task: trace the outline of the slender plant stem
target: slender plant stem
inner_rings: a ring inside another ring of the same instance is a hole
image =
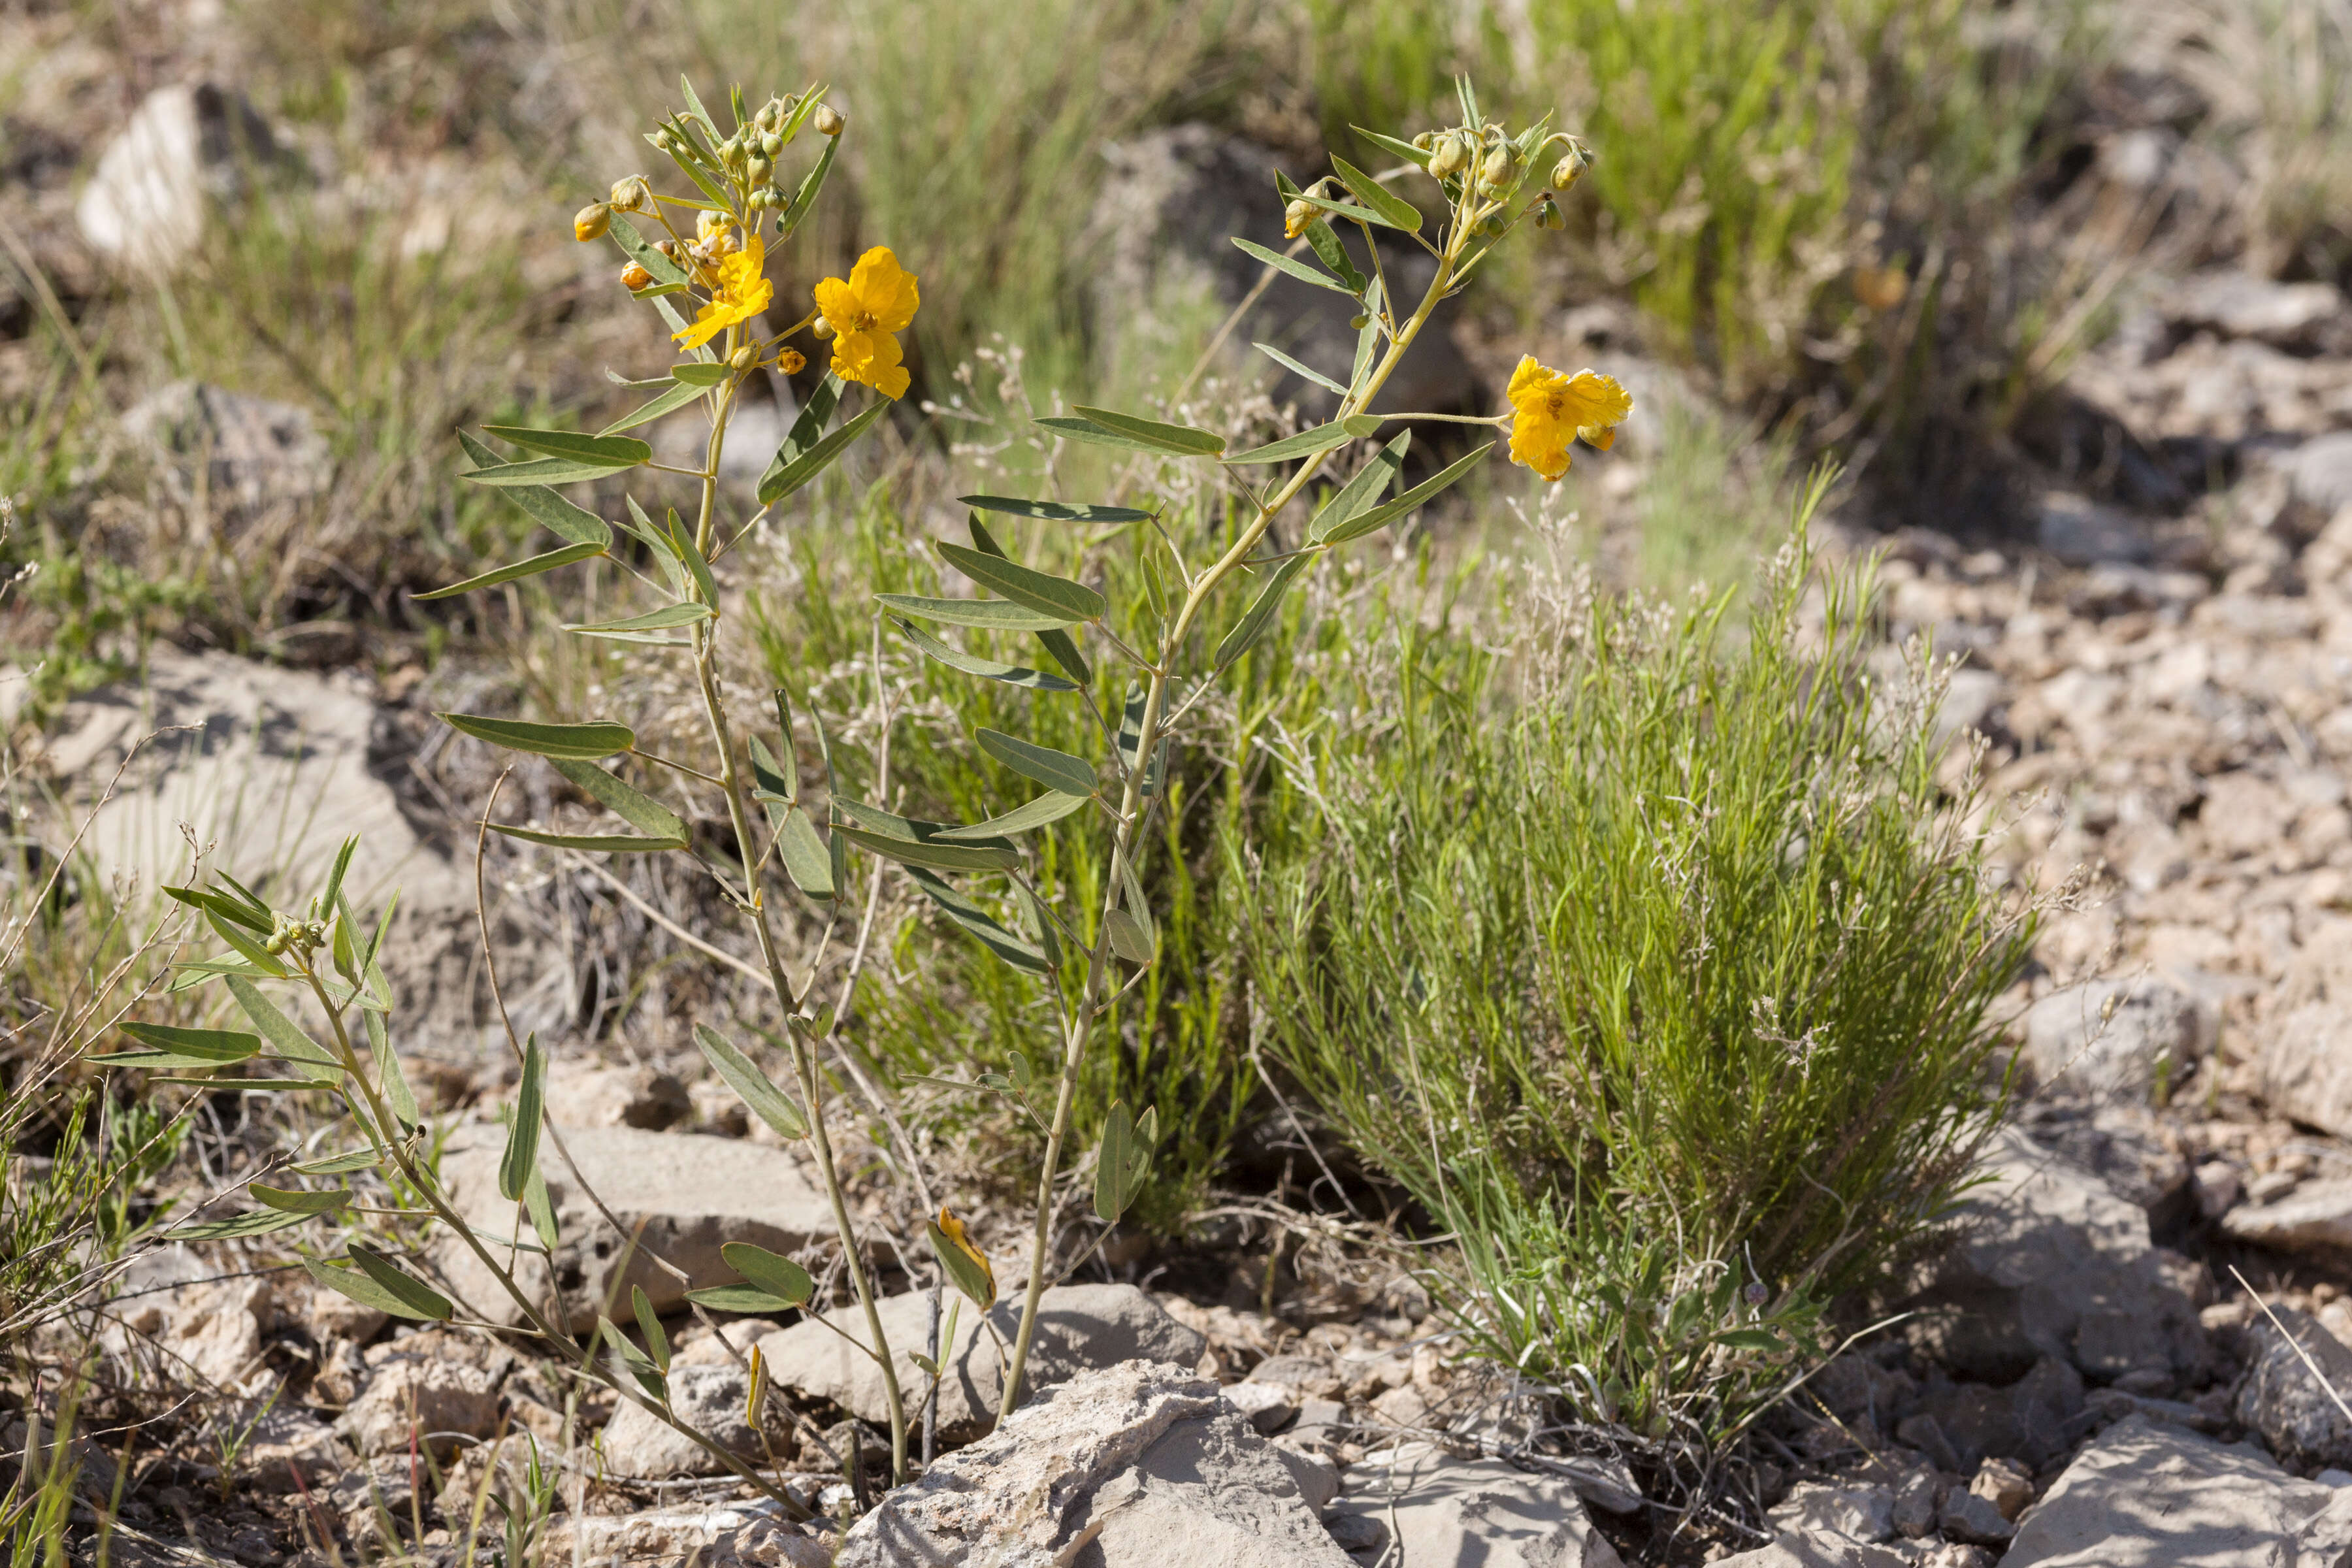
[[[845,1264],[872,1338],[871,1354],[881,1370],[890,1417],[894,1483],[908,1480],[908,1418],[889,1343],[859,1250],[824,1118],[821,1077],[799,1016],[805,996],[795,994],[787,975],[768,917],[759,868],[761,862],[745,807],[735,743],[719,686],[714,625],[708,619],[693,627],[695,666],[709,729],[719,759],[719,776],[744,876],[741,909],[751,925],[774,991],[785,1011],[787,1042],[806,1112],[813,1144],[843,1249]],[[716,479],[732,401],[731,391],[716,410],[701,483],[700,509],[695,536],[697,549],[707,552],[714,535]],[[740,327],[729,329],[730,349]]]
[[[1055,1182],[1073,1113],[1087,1043],[1097,1019],[1108,999],[1109,958],[1108,939],[1099,935],[1118,901],[1143,813],[1143,791],[1162,731],[1170,679],[1194,622],[1214,590],[1242,567],[1281,510],[1304,489],[1329,455],[1324,452],[1304,462],[1214,563],[1196,578],[1163,637],[1150,676],[1132,768],[1128,770],[1115,831],[1097,939],[1088,952],[1087,971],[1079,1003],[1068,1018],[1061,1078],[1037,1186],[1030,1265],[1020,1324],[1005,1377],[998,1415],[1000,1425],[1017,1407],[1046,1277]],[[1389,378],[1446,291],[1468,226],[1457,225],[1440,258],[1438,269],[1413,316],[1399,331],[1363,386],[1343,399],[1335,417],[1344,418],[1368,405]]]

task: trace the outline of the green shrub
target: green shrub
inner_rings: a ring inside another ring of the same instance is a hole
[[[1720,634],[1728,596],[1667,605],[1582,594],[1531,631],[1532,689],[1521,710],[1498,721],[1487,681],[1448,686],[1413,658],[1397,665],[1399,722],[1388,743],[1362,754],[1322,748],[1294,783],[1323,804],[1318,827],[1290,858],[1266,857],[1244,938],[1272,1047],[1342,1135],[1460,1240],[1459,1266],[1441,1278],[1452,1310],[1486,1351],[1553,1384],[1590,1414],[1658,1435],[1683,1422],[1719,1433],[1781,1377],[1829,1299],[1880,1270],[1937,1218],[1998,1110],[1987,1011],[2026,952],[2031,923],[2004,915],[1956,804],[1938,788],[1930,702],[1890,697],[1873,670],[1866,574],[1824,577],[1824,623],[1803,617],[1815,574],[1801,529],[1753,595],[1743,647]]]

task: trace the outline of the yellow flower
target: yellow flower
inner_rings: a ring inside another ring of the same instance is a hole
[[[745,248],[727,256],[716,266],[717,279],[711,299],[701,310],[693,324],[672,335],[688,351],[702,345],[719,331],[764,311],[772,298],[772,283],[763,276],[763,241],[754,233]]]
[[[1616,380],[1587,369],[1571,377],[1541,366],[1532,356],[1522,356],[1507,390],[1514,413],[1509,453],[1512,460],[1536,469],[1548,482],[1559,479],[1570,467],[1569,446],[1578,437],[1605,451],[1613,442],[1614,427],[1630,416],[1633,399]]]
[[[893,334],[908,327],[919,305],[917,278],[904,271],[888,247],[869,248],[852,269],[849,279],[829,279],[815,285],[814,300],[835,335],[831,370],[845,380],[864,383],[894,400],[905,395],[911,379],[902,364],[902,350]]]

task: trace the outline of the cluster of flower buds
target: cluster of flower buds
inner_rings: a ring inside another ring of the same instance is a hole
[[[327,942],[327,926],[314,900],[309,919],[297,921],[280,914],[274,915],[274,930],[262,943],[263,951],[273,956],[283,954],[290,949],[314,950]]]
[[[1458,199],[1475,202],[1485,215],[1475,218],[1477,232],[1498,237],[1515,221],[1502,210],[1527,181],[1529,171],[1556,147],[1561,149],[1538,199],[1522,216],[1530,216],[1540,228],[1558,230],[1566,227],[1565,214],[1557,196],[1571,188],[1591,163],[1590,152],[1577,137],[1557,131],[1536,140],[1541,126],[1515,140],[1497,125],[1489,124],[1476,130],[1465,128],[1421,132],[1412,145],[1428,154],[1427,172],[1450,185],[1459,181]]]

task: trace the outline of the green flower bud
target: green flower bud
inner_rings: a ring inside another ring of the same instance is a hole
[[[1486,154],[1482,165],[1480,174],[1482,184],[1492,191],[1506,188],[1512,183],[1513,151],[1509,144],[1506,143],[1492,148]]]
[[[748,372],[756,364],[758,356],[755,349],[748,344],[740,347],[730,355],[728,363],[731,370],[740,374]]]
[[[1442,179],[1451,177],[1460,173],[1469,163],[1469,150],[1463,137],[1458,132],[1449,132],[1436,141],[1429,168],[1432,174]]]
[[[1564,192],[1571,188],[1588,166],[1589,162],[1580,146],[1571,143],[1567,153],[1559,159],[1551,171],[1549,184],[1552,190]]]
[[[1369,314],[1360,313],[1352,317],[1349,323],[1351,329],[1360,331],[1370,323]]]
[[[761,153],[772,160],[779,155],[784,143],[781,135],[771,129],[760,138],[760,145]]]
[[[1539,227],[1554,231],[1565,230],[1565,214],[1548,193],[1538,209],[1538,223]]]
[[[632,175],[616,182],[611,188],[609,205],[614,210],[624,212],[637,212],[645,209],[650,203],[650,191],[646,181],[641,176]]]
[[[772,172],[772,163],[765,156],[754,156],[748,161],[746,174],[754,185],[764,184],[769,179]]]
[[[829,104],[821,104],[812,114],[810,122],[818,132],[828,137],[837,137],[845,128],[845,118]]]
[[[1424,131],[1414,137],[1412,142],[1412,145],[1418,150],[1427,152],[1433,149],[1434,140],[1432,132]]]

